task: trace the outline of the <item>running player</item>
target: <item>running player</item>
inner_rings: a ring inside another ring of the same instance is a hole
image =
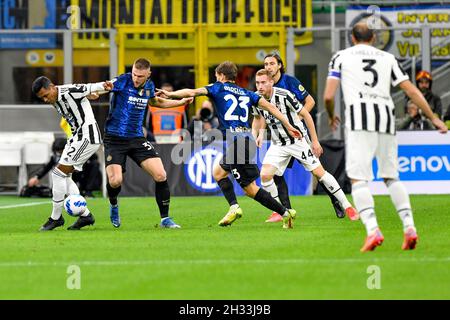
[[[311,112],[315,105],[315,101],[298,79],[285,73],[284,64],[278,53],[271,53],[266,56],[264,60],[264,67],[270,74],[273,78],[275,83],[274,86],[285,89],[293,93],[297,100],[306,108],[308,112]],[[274,178],[278,191],[279,196],[281,201],[285,206],[289,207],[291,206],[289,198],[288,186],[283,176],[276,174]],[[345,212],[340,205],[340,201],[335,197],[321,181],[318,182],[329,196],[337,217],[341,218],[345,217]],[[277,222],[281,220],[281,218],[278,213],[274,212],[265,222]],[[288,168],[292,167],[294,158],[293,157],[288,165]]]
[[[378,174],[384,181],[388,189],[393,203],[403,223],[404,239],[402,250],[414,249],[418,240],[408,193],[404,185],[399,181],[397,149],[397,142],[395,134],[395,107],[390,94],[390,86],[399,86],[406,94],[423,112],[442,133],[448,132],[445,124],[433,114],[428,104],[419,90],[410,82],[407,74],[403,70],[394,55],[378,49],[372,46],[375,39],[375,32],[364,23],[358,23],[352,29],[352,41],[354,46],[337,52],[330,61],[328,78],[326,84],[324,95],[330,126],[335,129],[340,120],[334,113],[334,97],[341,80],[345,107],[345,117],[346,171],[352,182],[352,196],[356,207],[366,228],[367,237],[361,251],[368,251],[373,250],[383,242],[384,238],[378,226],[374,208],[374,200],[367,183],[373,179],[372,162],[376,156],[378,165]]]
[[[356,210],[352,207],[338,183],[334,177],[324,169],[320,162],[319,158],[323,151],[318,139],[313,120],[307,109],[300,104],[292,93],[284,89],[274,87],[274,81],[267,70],[263,69],[256,72],[256,86],[259,94],[278,108],[282,114],[288,118],[292,126],[299,128],[305,137],[305,139],[299,140],[295,140],[288,135],[283,125],[266,111],[257,107],[253,109],[254,118],[252,126],[252,131],[256,139],[257,147],[261,146],[264,136],[261,131],[266,125],[270,128],[272,142],[264,158],[261,173],[261,184],[263,188],[269,192],[275,199],[279,199],[277,188],[273,180],[274,175],[282,176],[292,157],[296,159],[322,183],[328,190],[334,196],[338,199],[340,205],[345,211],[348,217],[352,220],[356,220],[359,218]],[[311,144],[308,144],[308,139],[303,123],[299,117],[303,118],[307,126],[311,139]]]
[[[229,211],[219,223],[220,227],[231,225],[234,221],[242,216],[242,210],[238,204],[232,183],[228,176],[231,172],[247,195],[271,210],[282,213],[283,219],[283,228],[291,228],[296,214],[294,209],[288,209],[275,200],[268,192],[257,186],[255,181],[259,176],[259,170],[256,163],[252,162],[252,155],[256,149],[255,142],[248,123],[249,108],[256,105],[268,111],[284,125],[289,135],[295,138],[301,137],[300,132],[290,124],[287,118],[283,116],[277,108],[254,93],[236,85],[235,80],[237,76],[237,68],[235,64],[229,61],[224,61],[215,70],[216,82],[205,87],[194,89],[186,89],[170,92],[160,90],[160,93],[172,98],[207,96],[212,100],[219,118],[220,128],[227,137],[228,147],[220,164],[214,167],[213,172],[214,177],[222,191],[230,206]],[[239,147],[245,145],[244,149],[240,150]]]

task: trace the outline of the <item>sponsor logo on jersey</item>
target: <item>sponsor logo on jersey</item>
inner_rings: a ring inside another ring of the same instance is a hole
[[[141,98],[130,96],[128,98],[128,103],[134,105],[136,108],[141,109],[145,108],[147,107],[148,99],[146,98]]]

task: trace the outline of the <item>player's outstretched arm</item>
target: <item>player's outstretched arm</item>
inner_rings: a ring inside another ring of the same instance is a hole
[[[101,95],[108,93],[112,90],[114,86],[112,82],[108,81],[106,81],[99,84],[102,84],[103,89],[96,91],[95,91],[90,94],[86,96],[89,100],[97,100],[100,96]],[[101,87],[97,88],[100,89],[100,88]]]
[[[399,84],[400,87],[405,93],[423,112],[431,121],[434,126],[438,129],[440,133],[447,133],[448,129],[444,122],[439,119],[432,111],[428,103],[422,94],[417,87],[412,84],[410,80],[405,80]]]
[[[156,107],[163,108],[171,108],[190,104],[193,102],[193,98],[184,98],[179,100],[167,99],[156,96],[150,99],[149,100],[149,105]]]
[[[105,83],[107,82],[96,82],[98,83],[76,84],[75,84],[67,86],[67,94],[71,94],[75,99],[82,99],[80,98],[86,97],[93,100],[97,98],[100,93],[105,91]]]
[[[261,108],[269,112],[279,120],[280,120],[283,125],[288,131],[291,136],[295,138],[301,138],[302,136],[299,130],[295,128],[291,125],[286,117],[273,105],[264,99],[263,98],[259,99],[258,104]]]
[[[161,97],[165,97],[173,99],[188,98],[190,97],[203,96],[208,94],[208,91],[203,86],[202,88],[192,89],[183,89],[175,91],[169,91],[158,89],[156,89],[156,95]]]
[[[330,126],[332,130],[336,130],[340,122],[340,120],[339,116],[335,115],[334,112],[334,98],[340,82],[338,79],[332,77],[328,77],[326,82],[326,86],[324,92],[324,96],[325,106],[328,114],[329,122],[329,126]]]
[[[298,114],[303,118],[309,131],[309,134],[311,138],[311,148],[313,153],[316,157],[320,157],[320,156],[323,152],[323,150],[320,144],[315,126],[312,117],[306,108],[302,108]]]

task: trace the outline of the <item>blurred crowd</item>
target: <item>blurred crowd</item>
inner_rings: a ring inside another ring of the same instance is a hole
[[[446,123],[450,129],[450,105],[445,109],[445,113],[443,114],[444,109],[443,108],[441,98],[437,95],[433,93],[432,88],[433,79],[431,74],[427,71],[423,70],[417,73],[416,78],[416,84],[419,90],[420,90],[430,106],[434,114]],[[411,100],[407,100],[405,107],[405,117],[399,121],[397,128],[399,130],[433,130],[435,129],[431,122],[426,118],[415,104]]]

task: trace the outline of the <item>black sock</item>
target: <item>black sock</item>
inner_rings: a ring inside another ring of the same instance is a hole
[[[274,180],[278,190],[278,195],[282,205],[289,209],[292,208],[289,197],[288,187],[286,182],[283,176],[281,176],[275,175],[273,179]]]
[[[121,190],[121,186],[117,187],[119,188],[113,188],[108,182],[107,185],[107,191],[110,203],[110,204],[114,206],[117,205],[117,198]]]
[[[282,216],[286,211],[287,209],[270,195],[270,193],[261,188],[260,188],[258,192],[256,194],[254,198],[257,201],[267,208],[278,213]]]
[[[330,198],[330,200],[333,202],[331,203],[339,202],[339,201],[328,189],[319,179],[318,182],[322,187],[322,188],[327,194]]]
[[[236,194],[235,194],[234,190],[233,185],[230,179],[227,177],[218,181],[218,184],[230,206],[237,204]]]
[[[166,181],[160,182],[155,182],[155,196],[160,212],[161,219],[169,216],[170,194],[169,186],[166,179]]]

